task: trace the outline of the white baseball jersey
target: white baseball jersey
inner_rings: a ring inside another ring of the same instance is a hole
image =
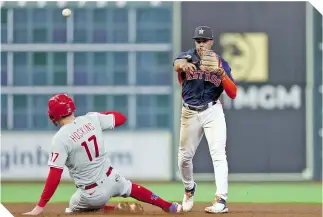
[[[91,184],[96,182],[102,175],[106,173],[111,163],[104,144],[103,133],[102,131],[106,129],[113,129],[115,125],[115,119],[113,114],[105,115],[97,113],[92,113],[87,115],[77,117],[74,121],[61,127],[59,131],[55,135],[52,140],[52,143],[50,149],[48,165],[51,167],[62,168],[66,165],[72,178],[77,186],[82,186]]]

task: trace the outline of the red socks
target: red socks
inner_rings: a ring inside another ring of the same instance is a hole
[[[130,196],[140,201],[144,202],[157,206],[166,211],[168,211],[172,203],[165,201],[161,198],[156,195],[149,190],[142,186],[136,184],[132,184],[132,188]]]
[[[168,212],[170,207],[173,204],[171,203],[166,201],[159,197],[149,190],[144,187],[140,185],[134,184],[132,184],[132,188],[130,196],[136,200],[151,204],[159,207],[165,211]],[[111,206],[105,205],[103,209],[105,211],[103,212],[108,212],[115,211],[116,206]]]

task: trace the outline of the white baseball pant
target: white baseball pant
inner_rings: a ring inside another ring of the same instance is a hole
[[[226,152],[226,125],[225,116],[221,102],[218,100],[216,104],[201,112],[191,110],[183,106],[182,108],[180,134],[180,141],[178,155],[178,163],[180,174],[182,178],[182,181],[186,189],[191,189],[194,187],[193,170],[193,165],[192,160],[203,136],[205,134],[209,147],[214,169],[215,182],[217,188],[216,195],[221,195],[223,199],[227,200],[228,188],[228,166]]]
[[[111,197],[116,197],[120,196],[125,197],[129,197],[132,189],[132,183],[124,177],[119,174],[114,168],[108,178],[104,172],[102,176],[97,182],[97,186],[93,188],[86,190],[83,188],[78,188],[76,192],[72,196],[70,200],[69,207],[69,212],[82,211],[86,211],[100,209],[104,207]]]

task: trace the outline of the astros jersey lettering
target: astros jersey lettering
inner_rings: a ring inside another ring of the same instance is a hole
[[[183,72],[178,75],[178,79],[182,86],[182,95],[184,102],[190,105],[197,106],[209,103],[210,102],[218,100],[223,91],[223,87],[221,83],[221,79],[217,77],[214,73],[206,73],[200,70],[199,65],[200,60],[198,56],[195,48],[184,52],[182,52],[178,55],[176,59],[182,59],[184,58],[189,60],[187,61],[194,63],[198,69],[192,74],[188,72]],[[219,56],[221,62],[221,66],[225,71],[228,76],[233,80],[231,73],[231,69],[229,65],[223,58]]]

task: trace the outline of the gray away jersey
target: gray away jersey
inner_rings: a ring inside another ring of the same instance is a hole
[[[96,113],[93,113],[77,117],[74,121],[66,125],[62,126],[52,139],[52,143],[50,149],[48,166],[63,169],[65,165],[66,165],[72,178],[77,186],[88,185],[94,183],[105,173],[111,164],[110,160],[104,144],[103,133],[102,131],[106,129],[113,129],[115,125],[114,115],[111,114],[107,115]]]

